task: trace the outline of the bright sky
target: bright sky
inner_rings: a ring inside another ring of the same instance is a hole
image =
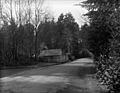
[[[86,22],[85,18],[86,19],[83,15],[84,14],[88,11],[80,6],[75,6],[75,4],[78,4],[84,0],[44,0],[43,7],[47,7],[47,10],[50,14],[52,16],[55,18],[56,21],[61,13],[65,14],[71,12],[73,16],[74,17],[76,22],[80,25],[84,24],[84,22]],[[4,6],[2,7],[7,10],[8,9],[9,10],[10,9],[10,5],[6,3],[3,2]],[[33,11],[34,13],[34,6],[35,8],[34,4],[30,7],[33,9],[32,13]],[[15,10],[16,12],[15,8],[15,5],[13,5],[14,14],[15,16]],[[23,6],[26,7],[28,6]],[[23,9],[25,8],[20,8]],[[1,0],[3,1],[5,0]]]
[[[84,24],[85,20],[83,19],[86,18],[82,15],[84,14],[88,11],[80,6],[75,6],[75,4],[78,4],[84,0],[45,0],[44,5],[47,6],[52,15],[55,17],[56,20],[61,13],[65,14],[66,13],[71,12],[77,23],[80,25]]]

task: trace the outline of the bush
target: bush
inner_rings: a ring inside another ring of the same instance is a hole
[[[99,80],[101,83],[102,84],[106,85],[109,92],[110,93],[120,93],[120,61],[119,63],[120,59],[120,58],[110,57],[108,58],[110,59],[107,59],[103,56],[101,56],[99,62],[95,63],[97,64],[97,74],[96,75]]]
[[[79,57],[82,58],[94,58],[94,55],[87,49],[82,49],[79,54]]]
[[[10,67],[23,66],[35,65],[36,64],[40,62],[36,61],[35,60],[35,59],[26,55],[17,55],[19,56],[15,59],[9,59],[5,58],[7,59],[1,61],[0,63],[0,67],[6,67],[6,66]]]

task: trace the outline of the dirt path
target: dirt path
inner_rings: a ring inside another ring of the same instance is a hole
[[[0,81],[2,86],[1,87],[2,90],[0,91],[3,93],[102,93],[99,91],[104,91],[102,87],[99,86],[97,81],[93,78],[93,76],[95,72],[95,68],[92,60],[90,59],[79,59],[75,61],[73,61],[73,62],[60,65],[55,66],[47,67],[43,69],[39,68],[35,69],[33,69],[26,71],[10,76],[1,78]]]

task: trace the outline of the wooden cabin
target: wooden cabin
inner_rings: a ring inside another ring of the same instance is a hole
[[[39,56],[38,56],[41,61],[46,62],[64,62],[68,61],[68,56],[67,55],[63,53],[61,49],[47,49],[49,50],[45,50],[41,51]]]

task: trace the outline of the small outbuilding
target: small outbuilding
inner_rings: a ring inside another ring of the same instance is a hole
[[[49,49],[47,50],[43,50],[41,51],[39,56],[38,56],[40,60],[42,60],[44,62],[62,62],[60,63],[68,61],[68,56],[64,53],[63,53],[61,49]]]

